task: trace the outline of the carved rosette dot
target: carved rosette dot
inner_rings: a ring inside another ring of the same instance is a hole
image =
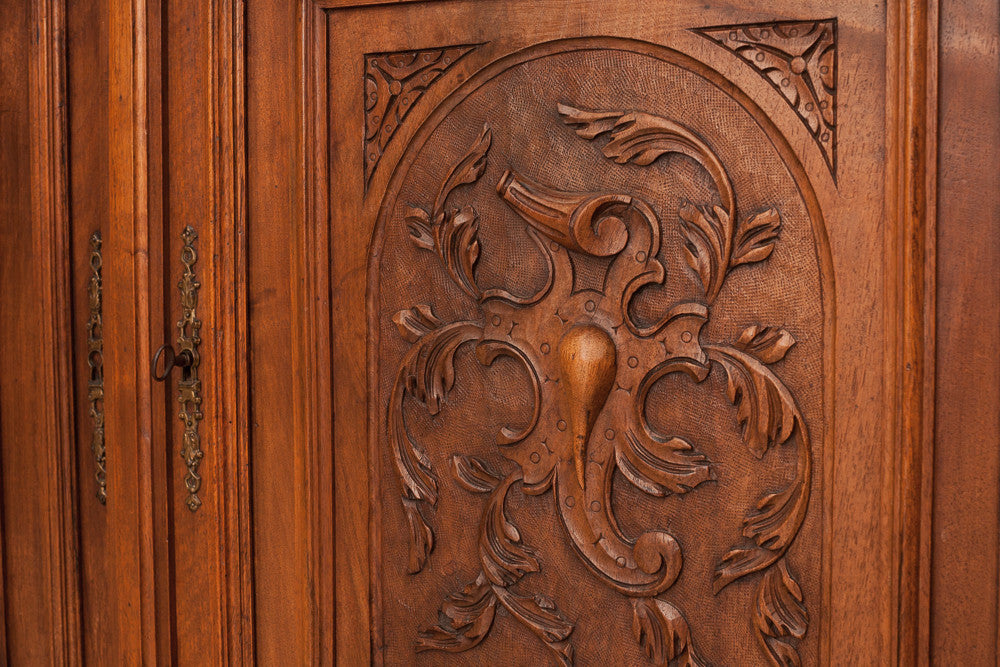
[[[817,21],[783,21],[698,28],[693,31],[729,50],[759,73],[786,101],[795,111],[811,135],[836,180],[836,116],[837,72],[836,41],[837,19]]]
[[[365,127],[364,148],[365,186],[366,190],[376,167],[387,145],[417,101],[431,84],[456,63],[475,49],[479,45],[460,45],[435,49],[365,54]]]
[[[407,406],[414,401],[437,416],[456,382],[455,356],[468,343],[484,367],[505,356],[522,368],[531,386],[532,407],[525,426],[500,428],[493,440],[510,467],[501,471],[482,458],[455,452],[451,471],[462,488],[488,497],[478,529],[478,575],[441,605],[437,623],[420,631],[415,650],[467,651],[481,644],[502,607],[546,644],[559,664],[573,664],[573,621],[548,597],[527,592],[529,574],[541,572],[541,561],[508,514],[507,499],[514,488],[526,496],[548,496],[574,552],[598,581],[632,600],[634,638],[654,664],[701,664],[693,632],[675,602],[666,600],[683,567],[682,545],[672,533],[654,526],[634,536],[623,531],[610,499],[616,471],[640,492],[659,497],[692,493],[716,479],[715,465],[694,443],[654,426],[648,415],[651,390],[670,374],[701,385],[715,368],[722,371],[746,448],[758,459],[774,446],[792,442],[797,452],[793,479],[784,489],[762,496],[743,521],[742,540],[721,556],[710,585],[715,594],[742,577],[762,572],[752,619],[760,644],[774,664],[798,664],[797,642],[806,634],[807,618],[802,593],[784,558],[802,523],[808,505],[812,471],[808,431],[794,396],[768,365],[783,359],[796,340],[779,327],[751,326],[733,342],[705,341],[703,330],[730,274],[771,257],[783,223],[776,207],[742,212],[725,166],[708,143],[679,121],[636,110],[588,110],[562,103],[552,110],[563,132],[575,132],[581,151],[593,142],[608,161],[645,168],[673,163],[660,158],[680,154],[706,173],[721,205],[685,203],[670,213],[684,242],[683,256],[702,292],[697,298],[678,300],[651,317],[636,315],[635,301],[643,288],[666,285],[667,271],[660,259],[664,226],[653,204],[629,190],[579,191],[537,181],[502,165],[494,193],[525,229],[531,253],[546,275],[537,290],[527,293],[479,284],[480,216],[474,204],[454,202],[459,191],[483,178],[494,137],[489,125],[463,139],[468,150],[455,163],[439,166],[441,183],[435,198],[410,206],[404,220],[412,243],[430,257],[474,306],[477,317],[444,322],[429,303],[398,310],[392,320],[410,346],[398,367],[386,411],[388,434],[409,529],[408,573],[417,574],[427,566],[436,542],[432,513],[438,503],[440,481],[429,456],[406,423]],[[574,257],[601,259],[606,267],[600,286],[583,285],[574,272]]]

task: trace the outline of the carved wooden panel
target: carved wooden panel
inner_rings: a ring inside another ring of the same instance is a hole
[[[826,444],[827,320],[832,277],[821,270],[829,250],[815,196],[786,140],[754,103],[703,64],[675,51],[634,41],[592,37],[532,47],[483,67],[441,103],[410,139],[382,200],[371,253],[369,305],[373,397],[378,429],[373,440],[373,641],[384,663],[495,664],[499,661],[538,664],[669,664],[815,664],[818,656],[822,561],[822,451]]]

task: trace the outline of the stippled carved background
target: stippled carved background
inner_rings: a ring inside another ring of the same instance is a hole
[[[550,45],[474,79],[447,103],[455,107],[415,136],[382,206],[373,298],[378,431],[374,605],[385,664],[709,664],[816,663],[820,603],[824,356],[823,297],[812,214],[769,125],[715,84],[705,68],[671,51],[605,40]]]

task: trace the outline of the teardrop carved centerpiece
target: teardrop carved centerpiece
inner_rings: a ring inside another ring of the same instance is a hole
[[[586,444],[599,414],[614,384],[616,373],[616,351],[613,340],[604,330],[596,326],[587,324],[574,327],[565,334],[559,345],[559,363],[565,385],[562,389],[562,399],[570,420],[572,440],[572,454],[579,484],[583,489],[586,457]]]

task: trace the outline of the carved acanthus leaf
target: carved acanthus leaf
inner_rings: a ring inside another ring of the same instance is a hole
[[[660,599],[638,598],[633,600],[633,633],[648,659],[659,667],[666,667],[672,663],[688,667],[696,667],[702,664],[695,652],[689,627],[681,612],[674,606]]]
[[[491,144],[491,130],[485,126],[466,154],[452,168],[444,180],[430,212],[420,207],[409,207],[405,220],[410,230],[411,240],[416,246],[436,253],[453,281],[467,294],[478,300],[484,295],[475,280],[475,267],[480,255],[478,215],[473,206],[465,206],[459,209],[447,209],[448,196],[458,187],[476,182],[481,176],[486,167],[486,157]]]
[[[454,454],[451,460],[454,476],[465,489],[475,493],[490,493],[502,482],[501,476],[492,469],[487,462],[480,458],[459,454]]]
[[[522,543],[519,531],[507,517],[505,509],[506,496],[513,484],[521,481],[521,472],[514,472],[501,481],[482,459],[455,455],[452,460],[456,475],[468,489],[479,492],[496,481],[480,524],[479,548],[482,570],[478,578],[461,592],[452,594],[442,606],[439,625],[421,631],[417,651],[434,649],[454,652],[463,651],[476,646],[491,629],[497,600],[517,619],[540,638],[555,654],[560,664],[568,666],[573,664],[573,648],[568,639],[574,628],[573,624],[556,606],[552,600],[542,594],[522,594],[511,589],[525,574],[539,571],[539,564],[532,550]]]
[[[729,213],[721,207],[698,207],[686,204],[679,209],[679,216],[682,222],[682,229],[685,239],[685,257],[689,265],[698,275],[705,290],[707,300],[711,303],[718,296],[729,267],[732,241],[732,223]]]
[[[735,207],[735,198],[731,184],[723,166],[713,151],[696,135],[685,127],[666,118],[641,112],[627,111],[585,111],[559,103],[558,110],[565,123],[575,127],[577,135],[591,141],[603,133],[611,132],[610,139],[603,149],[603,154],[621,165],[630,162],[643,166],[651,164],[661,156],[670,153],[678,153],[692,158],[706,169],[714,180],[724,207],[731,212]]]
[[[516,527],[507,517],[505,507],[506,496],[512,484],[520,480],[520,473],[513,473],[492,492],[483,515],[479,539],[481,565],[486,575],[493,584],[503,587],[511,586],[521,579],[525,574],[539,571],[539,563],[532,549],[523,544],[520,533]]]
[[[440,326],[426,334],[416,342],[404,360],[403,369],[406,375],[407,392],[423,404],[433,416],[439,413],[445,397],[454,385],[454,357],[457,350],[464,343],[480,339],[482,335],[482,327],[476,323],[461,321]]]
[[[786,443],[794,433],[798,432],[798,459],[795,479],[784,490],[766,495],[758,501],[756,511],[749,513],[744,521],[743,536],[753,541],[752,545],[732,549],[725,555],[716,571],[714,588],[717,592],[736,579],[769,566],[782,556],[797,533],[804,518],[808,503],[811,474],[811,463],[808,433],[801,415],[787,387],[761,362],[745,352],[729,347],[706,346],[711,359],[719,363],[727,373],[729,398],[737,407],[738,422],[743,426],[743,437],[750,450],[760,459],[771,445]]]
[[[682,438],[676,437],[665,439],[648,437],[630,429],[625,432],[624,441],[616,444],[616,462],[625,477],[638,488],[651,495],[660,496],[685,493],[704,482],[715,479],[710,462],[705,456],[695,451],[692,445]]]
[[[770,256],[777,238],[781,224],[779,215],[776,209],[772,208],[745,219],[739,224],[730,269],[738,265],[762,261]]]
[[[803,520],[809,496],[808,488],[803,480],[796,480],[790,486],[779,492],[765,495],[757,504],[756,511],[749,513],[744,520],[743,536],[754,541],[753,545],[733,548],[725,555],[717,569],[714,587],[716,593],[732,582],[746,575],[766,568],[782,556],[796,534]]]
[[[785,330],[777,327],[763,327],[756,324],[744,330],[734,346],[768,364],[772,364],[783,359],[787,352],[796,342],[793,336]]]
[[[481,339],[482,327],[470,322],[440,323],[427,306],[417,306],[397,313],[394,320],[405,338],[416,339],[401,363],[393,389],[389,407],[390,437],[398,474],[403,485],[403,500],[411,535],[408,571],[415,573],[423,568],[434,544],[433,532],[424,515],[423,504],[437,505],[437,480],[430,459],[420,445],[410,434],[405,422],[404,405],[406,396],[411,396],[424,405],[430,414],[438,414],[446,395],[454,383],[454,357],[457,350],[463,343]]]
[[[407,519],[407,524],[410,538],[407,567],[407,571],[412,574],[422,570],[434,546],[434,534],[421,510],[421,502],[404,496],[402,500]]]
[[[511,614],[538,636],[555,654],[561,665],[569,666],[573,664],[573,648],[568,639],[575,626],[557,607],[552,600],[541,594],[523,595],[495,585],[494,589],[498,597]]]
[[[710,352],[711,358],[722,366],[727,376],[727,397],[737,408],[737,419],[742,428],[743,440],[756,458],[762,458],[771,445],[785,443],[791,435],[796,423],[797,409],[789,390],[755,357],[735,349],[724,352],[715,347],[715,354]]]
[[[780,218],[775,208],[742,220],[735,230],[731,213],[722,207],[697,207],[685,203],[679,211],[685,243],[685,257],[689,265],[698,275],[705,290],[707,300],[710,304],[716,299],[729,272],[738,266],[764,260],[772,253],[780,228]]]
[[[476,580],[465,587],[462,591],[451,594],[442,606],[439,615],[439,624],[420,631],[416,646],[416,651],[437,650],[452,652],[460,652],[476,647],[487,635],[494,621],[497,599],[492,587],[481,572]]]
[[[775,667],[799,667],[801,661],[795,646],[788,640],[804,638],[808,626],[808,614],[803,602],[803,597],[800,587],[788,569],[786,562],[782,559],[764,574],[758,586],[756,601],[755,626],[759,637]]]

